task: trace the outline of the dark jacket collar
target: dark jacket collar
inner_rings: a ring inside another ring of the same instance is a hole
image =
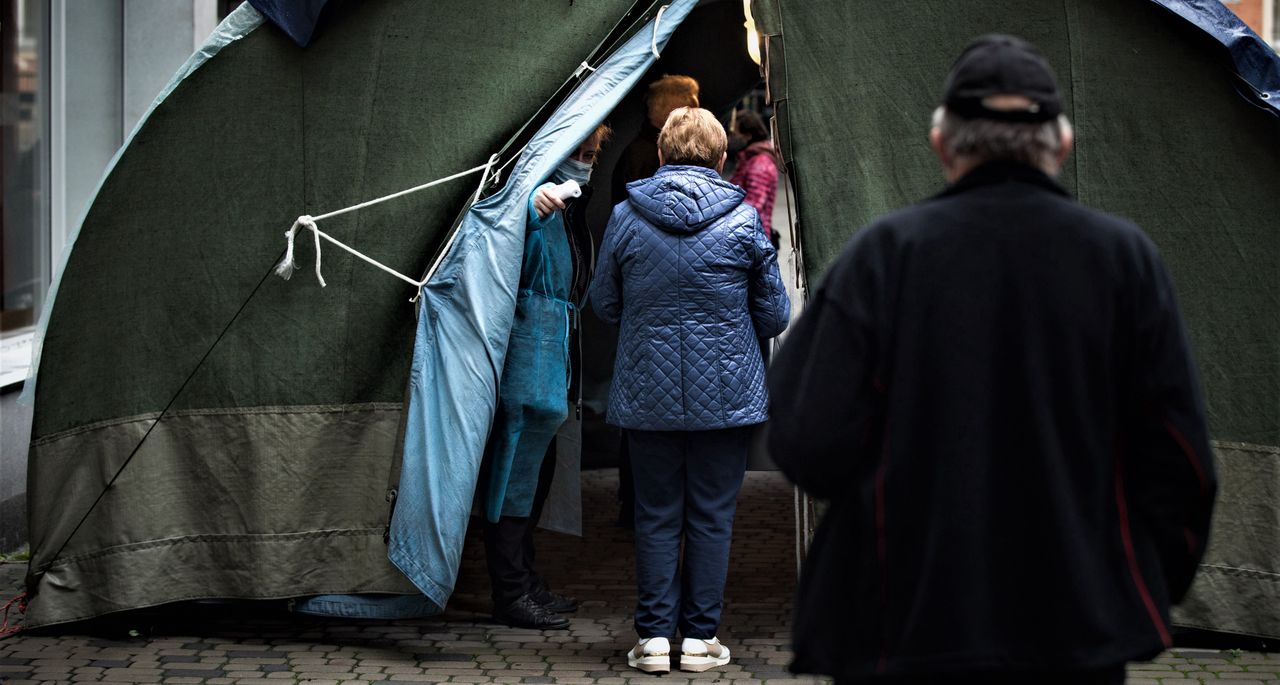
[[[1027,183],[1038,186],[1063,196],[1070,197],[1069,193],[1054,180],[1042,171],[1026,164],[1010,161],[998,160],[984,163],[973,169],[937,195],[937,197],[946,197],[977,188],[1008,182],[1016,182]]]

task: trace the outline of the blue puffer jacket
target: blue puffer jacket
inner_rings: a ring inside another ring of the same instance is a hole
[[[616,205],[607,226],[589,296],[600,319],[621,327],[607,416],[609,423],[633,430],[705,430],[756,424],[768,418],[768,399],[758,338],[772,338],[786,329],[791,307],[777,265],[776,251],[762,231],[756,210],[743,202],[745,192],[706,167],[662,166],[653,177],[628,183],[629,200]]]

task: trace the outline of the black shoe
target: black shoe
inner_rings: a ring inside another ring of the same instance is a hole
[[[535,601],[550,611],[556,613],[572,613],[578,611],[579,603],[575,598],[565,596],[551,591],[545,587],[539,587],[529,593]]]
[[[539,630],[560,630],[569,628],[570,624],[569,620],[555,613],[536,601],[531,593],[526,593],[504,608],[494,610],[493,619],[509,626]]]

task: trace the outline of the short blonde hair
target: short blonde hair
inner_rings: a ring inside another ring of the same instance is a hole
[[[722,125],[711,112],[705,109],[690,107],[682,107],[672,111],[660,132],[657,145],[665,164],[696,165],[715,169],[719,164],[727,149],[727,135]]]
[[[651,119],[665,120],[671,111],[680,107],[698,107],[700,87],[697,81],[691,77],[683,75],[665,75],[649,85],[645,98],[648,111]]]

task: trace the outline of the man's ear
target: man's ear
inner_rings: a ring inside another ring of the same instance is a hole
[[[935,155],[944,167],[949,167],[951,161],[942,142],[941,130],[937,127],[932,127],[929,132],[929,143]]]
[[[714,170],[718,173],[722,173],[725,164],[727,159],[727,151],[723,152]]]
[[[1067,128],[1061,132],[1061,148],[1056,159],[1059,169],[1064,164],[1066,159],[1074,151],[1074,130]]]
[[[657,154],[660,167],[661,166],[665,164],[665,163],[661,149],[658,149]]]

